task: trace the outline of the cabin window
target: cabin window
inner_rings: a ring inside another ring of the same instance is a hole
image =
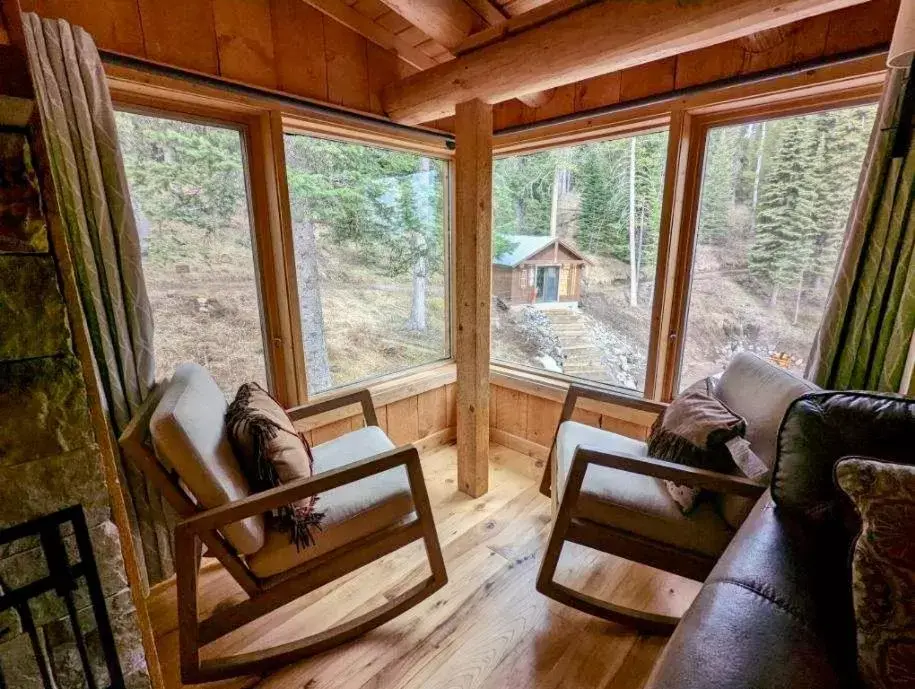
[[[450,358],[449,298],[448,281],[449,247],[447,187],[447,161],[414,153],[287,132],[284,138],[301,327],[309,395]]]
[[[240,384],[252,380],[267,384],[261,313],[247,185],[244,143],[242,131],[218,125],[122,111],[116,113],[119,140],[141,243],[141,259],[154,320],[154,351],[158,376],[168,376],[180,362],[192,361],[207,367],[226,395],[232,397]]]
[[[492,360],[561,374],[644,393],[655,286],[655,273],[668,134],[666,130],[495,159],[493,174],[493,271]],[[513,273],[529,279],[510,279]]]
[[[693,255],[685,339],[680,361],[679,388],[684,388],[700,378],[720,372],[735,351],[750,350],[802,376],[826,302],[842,246],[846,225],[876,113],[876,105],[867,105],[798,116],[713,127],[707,130],[697,232]]]

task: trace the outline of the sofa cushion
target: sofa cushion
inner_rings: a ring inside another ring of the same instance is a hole
[[[266,577],[285,571],[336,548],[410,518],[414,510],[406,470],[402,465],[350,484],[345,485],[320,494],[316,507],[324,514],[320,530],[315,530],[313,546],[298,549],[285,532],[269,530],[264,548],[246,560],[256,577]],[[394,449],[394,445],[379,427],[371,426],[354,431],[312,448],[315,475]]]
[[[590,466],[585,474],[577,515],[585,519],[647,538],[705,555],[717,556],[726,547],[734,532],[718,514],[712,503],[703,502],[686,516],[668,492],[663,480],[630,472],[601,467]],[[647,445],[640,441],[572,421],[566,421],[561,425],[557,439],[553,496],[561,497],[571,466],[576,447],[583,445],[610,453],[641,457],[647,456]]]
[[[857,686],[854,662],[854,632],[847,575],[847,552],[840,529],[828,524],[811,525],[779,510],[768,493],[761,498],[708,577],[700,593],[682,619],[658,662],[647,687],[651,689],[706,689],[710,687],[736,687],[758,689],[778,689],[802,686],[806,689],[835,689]]]
[[[184,363],[177,368],[150,419],[150,432],[157,455],[161,461],[176,471],[199,505],[209,509],[249,497],[251,491],[230,445],[224,422],[227,406],[224,395],[205,368],[193,363]],[[259,515],[225,526],[222,531],[227,540],[242,554],[252,554],[262,547],[265,537],[264,517]]]
[[[857,528],[857,519],[845,500],[840,498],[833,480],[834,466],[845,455],[864,455],[895,463],[914,464],[913,439],[915,435],[915,399],[894,395],[860,392],[818,392],[807,394],[793,403],[786,414],[779,436],[779,451],[772,482],[772,494],[776,503],[785,508],[801,512],[809,518],[821,521],[838,520],[846,522],[849,540]]]
[[[815,384],[800,378],[752,353],[742,351],[732,358],[718,380],[715,391],[717,396],[735,413],[743,417],[747,424],[746,437],[753,452],[772,470],[776,460],[778,431],[783,417],[791,402],[806,393],[820,390]],[[720,512],[732,527],[738,528],[754,505],[754,500],[733,495],[722,495],[718,498]]]

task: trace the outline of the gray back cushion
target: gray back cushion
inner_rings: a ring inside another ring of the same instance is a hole
[[[796,399],[806,393],[819,390],[818,386],[800,378],[752,353],[742,352],[733,357],[717,383],[716,394],[731,410],[745,419],[747,424],[747,438],[753,450],[770,469],[775,465],[778,431],[782,419],[789,405]]]

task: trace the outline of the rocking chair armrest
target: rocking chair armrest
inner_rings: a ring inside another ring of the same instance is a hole
[[[358,403],[361,405],[366,425],[371,426],[379,425],[370,391],[366,387],[353,392],[336,397],[290,408],[285,411],[292,422]]]
[[[769,486],[744,477],[731,475],[709,470],[686,466],[655,458],[609,453],[593,447],[579,446],[574,454],[572,472],[578,463],[591,464],[605,467],[673,481],[679,484],[707,490],[718,493],[733,494],[755,499],[762,495]]]
[[[332,470],[294,481],[284,485],[254,494],[244,499],[204,511],[181,521],[176,526],[176,535],[191,532],[201,534],[296,501],[378,474],[401,465],[421,472],[419,453],[414,446],[409,444]]]

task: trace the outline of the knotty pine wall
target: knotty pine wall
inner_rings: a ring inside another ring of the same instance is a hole
[[[803,62],[823,57],[880,45],[890,41],[900,0],[872,0],[864,4],[809,19],[748,37],[557,88],[551,99],[541,107],[531,108],[516,100],[500,103],[494,109],[494,126],[497,130],[665,93],[674,90]],[[439,126],[452,127],[446,119]]]
[[[562,409],[562,402],[515,389],[495,384],[491,386],[490,407],[490,419],[491,441],[529,455],[540,462],[546,459]],[[639,440],[644,440],[655,418],[655,414],[618,405],[603,404],[590,409],[576,408],[572,419],[587,425],[612,431]]]
[[[300,0],[20,0],[23,11],[34,11],[47,18],[62,18],[85,29],[93,36],[99,48],[220,77],[255,86],[265,87],[358,110],[381,114],[379,94],[383,86],[416,70],[395,56]]]

